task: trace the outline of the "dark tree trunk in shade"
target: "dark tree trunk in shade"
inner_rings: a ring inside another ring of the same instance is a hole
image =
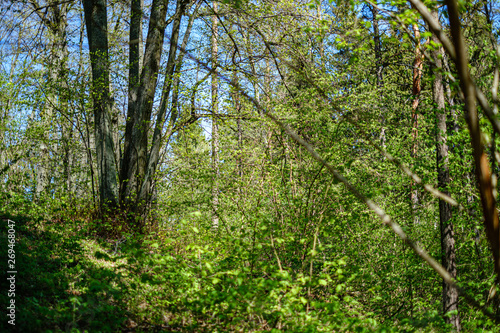
[[[382,89],[384,85],[383,78],[383,71],[382,48],[381,37],[380,33],[378,16],[379,14],[379,9],[374,6],[369,6],[372,14],[373,37],[374,47],[374,51],[376,68],[376,77],[377,87],[379,91],[381,98],[383,97],[382,93]],[[380,119],[381,125],[381,129],[379,139],[381,143],[382,148],[386,149],[386,140],[385,115],[383,110]]]
[[[450,183],[448,151],[444,86],[442,80],[441,67],[442,69],[442,49],[433,51],[433,59],[436,66],[434,74],[435,74],[433,85],[433,94],[436,122],[436,159],[438,175],[438,186],[439,190],[448,195],[448,186]],[[441,262],[443,266],[450,274],[455,279],[457,275],[455,241],[452,218],[452,212],[450,204],[449,204],[440,199],[439,204],[440,232],[441,236]],[[458,312],[458,290],[443,281],[443,290],[442,294],[443,312],[445,314],[451,311],[456,311],[457,313],[450,316],[445,316],[445,321],[453,326],[455,330],[460,331],[460,321]],[[433,35],[434,42],[439,43],[439,40]]]
[[[379,10],[377,7],[371,6],[372,20],[373,29],[374,37],[374,47],[376,67],[377,87],[382,89],[383,85],[383,74],[382,51],[382,47],[380,33],[378,16]]]

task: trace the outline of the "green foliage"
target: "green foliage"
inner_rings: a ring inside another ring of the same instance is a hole
[[[349,263],[344,259],[315,265],[314,274],[310,275],[279,269],[273,260],[262,262],[252,267],[241,263],[242,259],[256,255],[230,237],[224,237],[216,242],[212,241],[214,234],[209,230],[198,230],[187,221],[180,225],[179,236],[174,239],[152,234],[146,239],[129,238],[117,248],[105,241],[90,240],[81,233],[73,231],[71,227],[81,226],[83,221],[59,220],[34,222],[30,216],[9,216],[17,222],[17,271],[31,273],[17,282],[17,319],[21,330],[40,331],[70,331],[74,329],[107,332],[118,331],[130,326],[148,332],[159,328],[192,331],[283,331],[306,332],[341,330],[368,332],[374,331],[387,332],[392,331],[382,327],[350,294],[350,285],[357,277],[350,274]],[[311,255],[321,257],[320,252]],[[196,230],[193,240],[192,229]]]
[[[21,60],[15,65],[15,52],[8,53],[12,71],[0,70],[0,217],[16,220],[19,331],[62,332],[174,331],[193,332],[442,332],[453,329],[445,322],[455,311],[443,313],[442,280],[362,203],[280,128],[265,117],[268,112],[291,128],[364,195],[380,205],[405,232],[439,261],[442,257],[439,201],[410,178],[392,160],[379,152],[380,147],[409,168],[427,185],[437,186],[438,166],[448,166],[451,179],[443,188],[465,209],[452,208],[458,282],[482,307],[498,313],[500,300],[487,239],[481,221],[481,206],[475,177],[472,150],[454,63],[446,56],[441,69],[435,67],[429,54],[439,49],[418,13],[404,1],[378,1],[380,12],[364,1],[282,1],[222,1],[219,10],[218,63],[219,87],[219,152],[218,173],[212,160],[210,74],[203,65],[212,63],[207,51],[213,32],[207,19],[213,11],[202,2],[197,12],[184,63],[178,65],[179,84],[178,117],[173,137],[159,150],[162,158],[153,179],[152,200],[141,215],[112,209],[98,211],[99,189],[96,130],[91,110],[89,54],[71,47],[65,57],[30,44],[38,58],[17,48]],[[497,3],[459,2],[470,60],[471,76],[492,103],[496,98],[490,87],[496,78],[498,26],[490,22],[498,13]],[[109,115],[117,165],[123,157],[124,110],[128,102],[127,36],[129,7],[126,2],[109,1],[107,7],[114,24],[109,24],[110,81],[114,102]],[[446,92],[448,161],[436,162],[437,120],[432,85],[441,71]],[[461,297],[458,312],[464,332],[499,331],[495,323]],[[500,172],[496,158],[500,139],[480,112],[480,125],[494,175]],[[67,43],[84,37],[85,31],[75,4],[69,7]],[[421,89],[416,96],[414,78],[418,43],[429,57],[422,57]],[[213,227],[213,183],[218,189],[218,228]],[[60,46],[51,29],[40,29],[42,37]],[[14,25],[18,12],[9,12],[0,21]],[[147,123],[144,139],[151,140],[155,123]],[[140,233],[124,221],[140,222],[145,227]],[[29,31],[17,30],[20,46],[26,39]],[[47,17],[55,15],[62,4],[48,8]],[[39,27],[34,15],[21,18]],[[429,8],[437,8],[438,1],[425,1]],[[159,83],[166,81],[162,68],[158,74]],[[9,301],[4,293],[0,294],[0,304]],[[420,31],[420,41],[415,40],[414,27]],[[21,8],[26,2],[13,3],[14,9]],[[7,239],[3,223],[0,238]],[[0,331],[10,328],[1,320]],[[152,113],[159,112],[155,99]],[[12,51],[1,46],[2,55]],[[256,108],[249,95],[262,107]]]

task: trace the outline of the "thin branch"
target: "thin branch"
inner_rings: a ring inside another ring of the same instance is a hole
[[[321,157],[312,146],[280,120],[263,108],[257,100],[250,95],[236,82],[226,77],[222,73],[218,72],[217,74],[221,80],[232,86],[238,92],[255,106],[264,116],[268,118],[282,129],[294,140],[310,153],[312,157],[326,168],[333,177],[338,181],[344,184],[347,189],[377,215],[383,224],[393,230],[393,232],[437,273],[442,277],[444,282],[457,289],[467,302],[482,312],[489,318],[500,324],[500,319],[492,313],[486,308],[482,306],[472,297],[467,294],[464,289],[458,286],[447,270],[415,242],[408,237],[399,224],[395,223],[387,213],[373,201],[366,197],[343,176]],[[214,71],[209,65],[192,55],[183,48],[179,46],[179,51],[185,53],[193,61],[209,72]]]
[[[429,26],[431,30],[439,39],[452,60],[457,61],[457,54],[454,46],[443,30],[440,23],[432,15],[426,6],[418,0],[409,0],[422,16]],[[474,88],[476,98],[488,119],[491,123],[495,131],[500,134],[500,120],[496,116],[494,112],[489,105],[488,101],[484,94],[477,86],[469,76],[470,85]]]
[[[450,56],[456,62],[458,75],[460,79],[461,89],[464,95],[466,114],[466,119],[469,129],[474,155],[476,177],[480,185],[479,188],[483,210],[484,222],[487,235],[492,248],[495,270],[498,276],[500,276],[500,230],[498,213],[496,209],[496,203],[493,193],[493,189],[490,166],[481,141],[481,130],[479,126],[476,104],[477,99],[485,114],[493,125],[493,129],[500,134],[500,122],[494,114],[485,96],[472,80],[468,67],[468,60],[467,49],[464,42],[461,30],[458,7],[455,0],[446,0],[451,31],[453,38],[453,45],[443,31],[440,24],[431,14],[427,7],[420,0],[409,0],[414,6],[428,24],[433,33],[437,36]]]

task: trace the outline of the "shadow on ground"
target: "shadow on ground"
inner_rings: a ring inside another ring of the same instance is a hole
[[[127,319],[127,315],[122,304],[126,288],[121,275],[114,270],[96,265],[95,261],[85,257],[81,235],[63,232],[65,227],[62,223],[53,222],[42,226],[41,221],[34,221],[24,216],[1,216],[0,245],[0,251],[2,274],[0,285],[0,303],[3,309],[6,309],[11,299],[15,299],[15,326],[8,323],[11,319],[4,314],[0,324],[0,332],[81,332],[86,330],[90,332],[105,332],[124,331]],[[7,256],[8,252],[7,219],[15,221],[16,240],[15,249],[15,270],[17,271],[15,285],[15,298],[9,297],[8,292],[10,283],[7,279]]]

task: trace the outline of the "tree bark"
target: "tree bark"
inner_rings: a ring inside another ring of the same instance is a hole
[[[455,52],[455,61],[458,74],[460,81],[460,86],[464,95],[466,118],[470,134],[471,142],[473,149],[476,176],[479,186],[485,226],[487,236],[490,243],[494,261],[494,266],[497,276],[500,276],[500,224],[496,204],[496,200],[493,194],[493,187],[491,171],[488,161],[488,158],[484,150],[482,142],[476,103],[476,87],[470,75],[467,49],[462,34],[458,6],[455,0],[446,0],[450,25],[450,29],[453,39],[453,44]]]
[[[382,89],[383,85],[383,69],[382,58],[381,41],[379,25],[379,22],[377,17],[379,13],[379,9],[374,6],[370,6],[372,14],[372,21],[374,36],[374,49],[375,53],[376,67],[377,87]]]
[[[438,189],[449,196],[448,187],[450,183],[447,138],[447,127],[446,122],[445,99],[443,80],[441,72],[442,68],[442,57],[443,53],[442,48],[433,51],[433,57],[435,68],[433,87],[433,96],[436,120],[436,160],[438,176]],[[456,279],[457,273],[455,245],[455,239],[453,227],[451,205],[442,200],[439,200],[439,211],[441,242],[441,263],[454,279]],[[458,290],[443,281],[442,304],[443,302],[443,314],[453,311],[457,312],[449,316],[445,316],[445,321],[453,326],[456,331],[460,331],[460,319],[458,314]],[[438,44],[440,43],[437,37],[433,35],[433,41]]]
[[[379,13],[379,9],[375,6],[370,6],[371,11],[372,15],[372,19],[374,48],[376,67],[376,80],[377,88],[381,91],[379,92],[382,96],[382,90],[384,85],[383,78],[382,48],[381,41],[380,31],[379,26],[379,21],[377,17]],[[384,150],[386,149],[386,139],[385,116],[382,110],[381,118],[380,116],[381,129],[379,138],[381,145]]]
[[[166,66],[165,82],[163,87],[159,110],[157,116],[152,142],[152,146],[148,155],[146,173],[139,192],[138,202],[144,203],[139,208],[142,212],[150,201],[152,189],[152,179],[159,161],[160,149],[164,143],[168,143],[171,136],[173,134],[178,115],[177,108],[178,102],[177,100],[178,96],[173,96],[172,105],[172,110],[170,114],[169,124],[166,133],[162,136],[162,131],[167,118],[167,105],[174,82],[175,84],[174,71],[178,70],[177,74],[180,75],[180,69],[183,57],[184,56],[180,56],[176,59],[178,41],[182,16],[183,16],[186,9],[187,1],[183,0],[178,0],[177,3],[176,13],[173,21],[172,32],[170,39],[170,44],[169,53]],[[185,49],[190,35],[193,16],[189,22],[183,41],[182,48]]]
[[[243,130],[241,122],[241,105],[239,93],[236,89],[232,88],[231,97],[233,104],[234,110],[237,116],[236,122],[237,126],[236,130],[237,140],[237,144],[238,150],[236,159],[237,161],[237,170],[238,180],[241,181],[243,176],[243,155],[242,151],[243,147]],[[235,86],[239,86],[237,73],[235,68],[233,68],[232,78],[231,79]],[[239,189],[239,190],[241,194],[241,189]]]
[[[420,47],[421,47],[420,38],[420,32],[418,25],[414,24],[413,29],[417,43],[415,47],[415,56],[413,64],[413,81],[412,92],[413,96],[412,107],[412,141],[411,156],[413,161],[416,160],[418,151],[418,108],[420,100],[421,84],[421,76],[423,65],[423,56]],[[411,192],[410,196],[411,198],[413,222],[414,224],[418,224],[419,220],[415,213],[418,209],[419,199],[417,190],[414,183],[412,181],[411,188]]]
[[[128,174],[131,165],[130,156],[131,143],[130,141],[132,132],[136,117],[138,96],[138,92],[143,62],[142,25],[142,18],[143,0],[131,0],[129,38],[129,66],[128,89],[128,104],[125,133],[124,154],[121,159],[120,164],[120,199],[122,203],[126,202],[125,193],[125,187],[134,187],[134,184],[124,184],[124,180]],[[127,180],[130,182],[135,180]]]
[[[157,82],[165,35],[168,1],[162,0],[153,0],[144,57],[142,62],[140,54],[132,42],[137,39],[138,32],[131,32],[131,54],[130,59],[131,71],[129,80],[130,98],[125,135],[125,146],[120,175],[120,198],[122,207],[135,213],[136,217],[142,216],[146,211],[151,198],[152,186],[152,181],[159,159],[159,154],[162,143],[168,140],[173,132],[173,127],[177,118],[177,108],[175,105],[170,118],[169,127],[166,134],[161,134],[167,117],[167,109],[175,68],[181,65],[176,63],[177,46],[182,17],[185,12],[188,1],[184,0],[177,0],[176,12],[173,18],[172,32],[169,39],[170,43],[160,104],[153,133],[151,150],[148,150],[148,137],[151,131],[151,122],[153,103],[157,86]],[[189,27],[185,33],[189,36],[191,28]],[[140,80],[133,79],[140,74]],[[138,6],[134,11],[139,12]],[[134,65],[139,62],[139,67]],[[186,40],[183,44],[185,49]],[[192,25],[192,20],[188,25]]]
[[[168,1],[162,0],[153,0],[144,57],[141,63],[140,58],[140,45],[135,46],[132,42],[139,39],[137,27],[131,27],[130,38],[131,46],[130,55],[131,67],[129,77],[130,99],[127,112],[127,119],[125,133],[125,141],[123,158],[120,173],[120,195],[121,207],[135,212],[135,208],[144,204],[137,202],[139,192],[146,173],[148,145],[148,137],[154,98],[157,82],[166,26],[166,17],[168,5]],[[136,17],[140,11],[138,2],[134,1],[132,5],[132,18],[136,24],[140,17]],[[140,74],[140,81],[136,80]]]
[[[89,47],[92,71],[92,93],[95,124],[95,136],[97,155],[99,183],[99,192],[101,209],[105,207],[113,208],[117,206],[118,200],[117,172],[114,153],[114,146],[111,128],[110,111],[111,106],[109,85],[109,68],[106,0],[84,0],[83,2]]]
[[[212,227],[217,230],[219,223],[219,188],[218,184],[219,172],[219,136],[217,116],[218,114],[218,80],[216,68],[217,66],[218,44],[218,23],[217,10],[218,12],[217,2],[214,1],[213,6],[214,15],[212,17],[212,30],[211,45],[212,67],[214,71],[212,75],[211,89],[212,103],[212,178],[213,176],[212,185]]]

